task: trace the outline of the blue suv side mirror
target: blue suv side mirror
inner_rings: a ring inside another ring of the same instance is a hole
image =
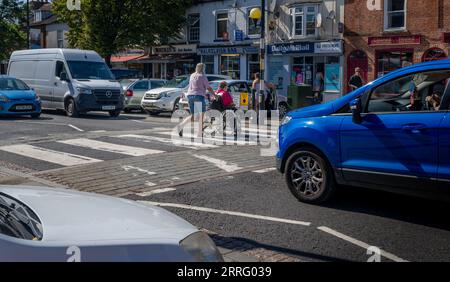
[[[362,118],[361,114],[362,110],[362,104],[360,98],[356,98],[358,99],[355,99],[350,102],[350,108],[352,112],[353,118],[353,122],[357,124],[363,123],[362,122]]]

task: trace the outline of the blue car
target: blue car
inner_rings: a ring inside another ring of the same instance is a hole
[[[0,76],[0,116],[19,116],[28,115],[34,118],[39,118],[41,113],[41,102],[39,96],[22,81],[12,77],[4,76]]]
[[[383,190],[393,192],[449,200],[450,190],[450,60],[443,60],[415,65],[392,72],[341,98],[326,104],[313,106],[289,113],[284,119],[279,130],[279,151],[277,155],[277,168],[284,175],[292,194],[302,202],[317,204],[329,200],[339,186],[345,185]]]

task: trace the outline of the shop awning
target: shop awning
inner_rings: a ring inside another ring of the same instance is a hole
[[[140,55],[132,55],[116,56],[112,56],[111,59],[111,63],[125,63],[129,62],[133,60],[135,60],[144,56],[146,55],[138,54]]]
[[[195,54],[165,54],[163,55],[146,55],[135,59],[129,62],[133,63],[174,63],[182,61],[190,62],[195,60],[194,59]]]

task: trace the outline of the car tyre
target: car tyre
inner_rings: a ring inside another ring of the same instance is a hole
[[[115,118],[120,116],[121,112],[120,110],[116,110],[114,111],[109,111],[109,113],[110,117],[111,117]]]
[[[79,112],[78,110],[75,102],[74,99],[70,98],[66,103],[66,113],[68,117],[75,118],[79,117]]]
[[[174,112],[175,112],[180,109],[179,101],[180,103],[180,98],[177,98],[174,103],[173,113]]]
[[[128,108],[126,108],[123,110],[125,114],[126,112],[128,114],[132,112],[132,110]]]
[[[278,110],[279,110],[280,119],[283,119],[286,115],[288,112],[288,108],[287,104],[283,103],[282,102],[279,106]]]
[[[41,115],[41,113],[35,113],[37,114],[32,114],[31,117],[33,119],[39,119]]]
[[[155,112],[149,111],[151,112],[148,112],[150,116],[157,116],[161,113],[158,112]]]
[[[312,204],[322,204],[329,200],[335,194],[337,185],[334,178],[334,173],[328,162],[319,151],[313,148],[305,147],[294,152],[289,158],[287,162],[285,176],[287,184],[292,194],[301,202]]]

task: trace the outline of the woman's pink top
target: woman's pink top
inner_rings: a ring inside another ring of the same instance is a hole
[[[225,107],[228,107],[232,105],[233,103],[233,99],[230,93],[229,92],[222,89],[221,89],[216,93],[222,97],[222,102]]]

